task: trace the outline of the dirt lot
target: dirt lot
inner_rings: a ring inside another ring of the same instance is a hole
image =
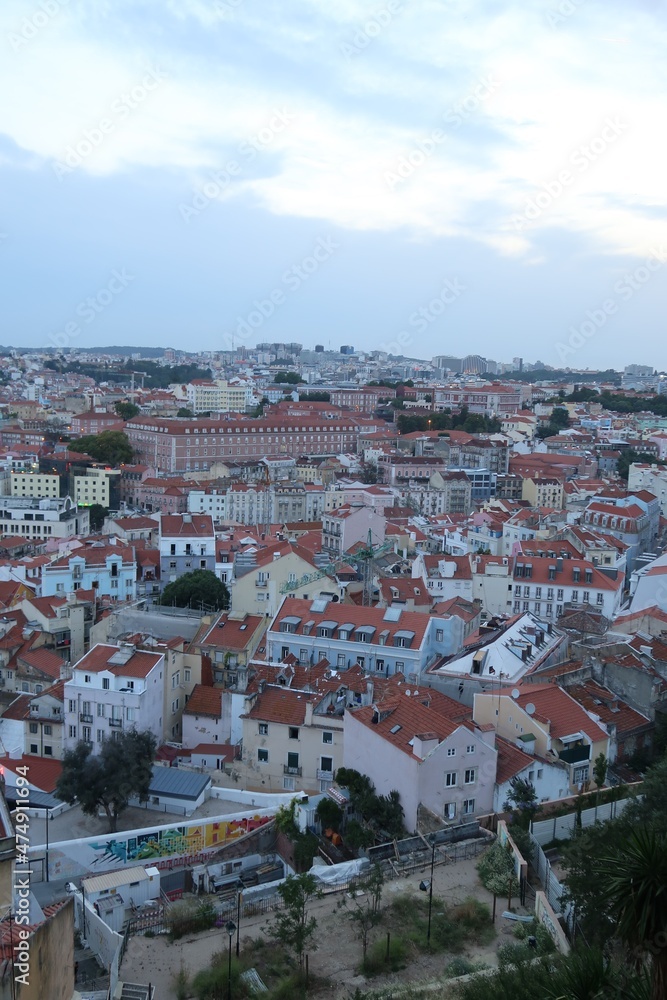
[[[454,955],[442,951],[432,954],[420,954],[402,971],[367,979],[358,972],[362,956],[358,934],[345,913],[336,907],[341,897],[337,894],[314,902],[311,911],[318,921],[318,949],[310,955],[310,971],[313,976],[331,981],[325,986],[313,991],[312,995],[341,1000],[352,996],[357,986],[375,988],[411,980],[424,981],[438,979]],[[133,937],[130,941],[121,970],[121,979],[130,982],[150,982],[155,986],[158,1000],[176,1000],[172,976],[183,964],[191,974],[206,966],[215,952],[227,951],[228,939],[224,929],[215,929],[171,944],[164,938]],[[435,867],[434,897],[440,897],[448,907],[471,897],[492,906],[492,896],[479,884],[474,859]],[[514,925],[500,916],[507,903],[498,901],[496,924],[497,936],[489,945],[467,947],[462,954],[470,960],[495,967],[497,946],[510,940]],[[383,910],[396,894],[408,893],[423,901],[426,895],[419,890],[419,881],[429,874],[428,867],[409,876],[387,882],[384,889]],[[245,939],[263,937],[267,916],[245,919],[241,927],[241,948]],[[381,926],[371,932],[371,941],[386,936]]]

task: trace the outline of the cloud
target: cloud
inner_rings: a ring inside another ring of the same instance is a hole
[[[532,265],[547,252],[537,235],[563,229],[581,235],[595,252],[644,256],[659,238],[664,202],[659,133],[665,78],[665,29],[647,7],[583,3],[553,25],[542,2],[468,5],[421,0],[348,0],[326,5],[317,0],[297,0],[288,7],[273,1],[225,0],[130,4],[55,4],[58,11],[25,40],[39,7],[11,0],[0,11],[0,31],[10,52],[0,66],[0,81],[21,99],[2,103],[0,129],[29,156],[58,162],[106,118],[114,125],[75,169],[101,176],[148,166],[180,172],[193,189],[224,164],[282,108],[293,118],[220,195],[224,199],[245,198],[279,216],[323,220],[349,230],[402,231],[419,240],[462,235]],[[516,223],[532,201],[557,186],[560,173],[569,170],[574,178],[522,229]],[[164,78],[122,118],[113,109],[156,68]],[[609,119],[624,125],[598,154],[581,153],[599,138]],[[393,187],[387,180],[405,161],[411,168]],[[427,155],[420,156],[436,131],[444,133]],[[477,100],[486,80],[488,95]]]

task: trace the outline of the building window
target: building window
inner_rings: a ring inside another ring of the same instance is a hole
[[[442,629],[437,629],[436,632],[436,641],[441,642],[443,641],[444,637],[444,630]]]
[[[323,744],[333,744],[333,733],[329,731],[325,731],[322,735],[322,740]]]
[[[463,805],[463,811],[464,815],[470,815],[474,813],[475,809],[475,798],[464,800]]]
[[[470,784],[475,782],[476,774],[476,769],[471,767],[470,769],[466,769],[465,774],[465,779],[464,777],[465,784]]]
[[[268,724],[266,723],[259,723],[258,730],[260,736],[264,736],[268,735]]]
[[[31,744],[30,747],[30,753],[34,755],[38,754],[38,748],[37,744]]]
[[[191,681],[191,670],[186,668],[184,671],[184,680],[186,683]]]
[[[110,686],[110,679],[108,678],[103,678],[102,681],[102,688],[105,690],[109,690]]]
[[[35,734],[38,732],[38,728],[37,723],[30,723],[29,726],[29,731],[31,734]]]
[[[44,748],[44,755],[47,756],[52,756],[53,754],[52,747],[49,745],[45,745]]]
[[[89,683],[91,683],[91,675],[89,674],[85,674],[84,677],[84,682],[88,684]]]
[[[447,751],[447,756],[450,757],[454,757],[456,754],[456,748],[448,748]]]
[[[288,738],[294,740],[299,740],[299,731],[298,727],[288,727]]]
[[[457,780],[457,772],[445,772],[445,787],[452,787],[456,786]]]
[[[467,754],[471,754],[475,752],[475,745],[467,745],[466,748],[466,752]]]
[[[574,768],[573,779],[574,784],[579,784],[583,783],[587,781],[589,777],[589,765]]]
[[[44,725],[44,727],[43,731],[45,736],[51,736],[52,734],[52,726],[47,724],[48,725]]]
[[[320,770],[328,772],[333,772],[333,758],[329,756],[322,756],[320,759]]]
[[[263,748],[259,748],[257,752],[257,756],[258,762],[269,762],[269,753],[268,749]]]
[[[76,740],[77,734],[76,726],[70,724],[69,729],[69,737]]]

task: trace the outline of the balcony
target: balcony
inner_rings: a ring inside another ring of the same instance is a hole
[[[113,717],[108,720],[110,727],[122,728],[122,719]]]
[[[268,586],[268,581],[263,579],[256,579],[255,582],[255,587],[262,588],[267,588]]]
[[[302,767],[300,766],[293,767],[288,765],[284,765],[284,775],[298,776],[302,776]]]
[[[316,776],[318,780],[324,780],[333,781],[334,777],[334,773],[332,770],[328,770],[316,769]]]
[[[81,723],[93,724],[93,716],[89,714],[80,713],[79,718]]]

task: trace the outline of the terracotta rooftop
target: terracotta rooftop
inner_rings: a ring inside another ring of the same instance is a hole
[[[222,689],[198,684],[194,688],[190,696],[184,709],[184,713],[191,715],[205,715],[216,719],[220,719],[222,714]]]
[[[553,738],[560,739],[578,732],[583,732],[594,742],[602,741],[608,738],[607,732],[590,718],[587,713],[567,692],[553,684],[538,685],[525,683],[519,687],[520,694],[516,702],[525,710],[527,705],[533,703],[536,718],[550,721],[550,734]]]
[[[118,653],[121,647],[109,644],[97,644],[80,660],[75,665],[76,670],[95,672],[108,671],[117,676],[123,676],[133,678],[146,678],[151,670],[155,668],[162,658],[162,654],[135,650],[124,664],[111,662],[113,657]]]

